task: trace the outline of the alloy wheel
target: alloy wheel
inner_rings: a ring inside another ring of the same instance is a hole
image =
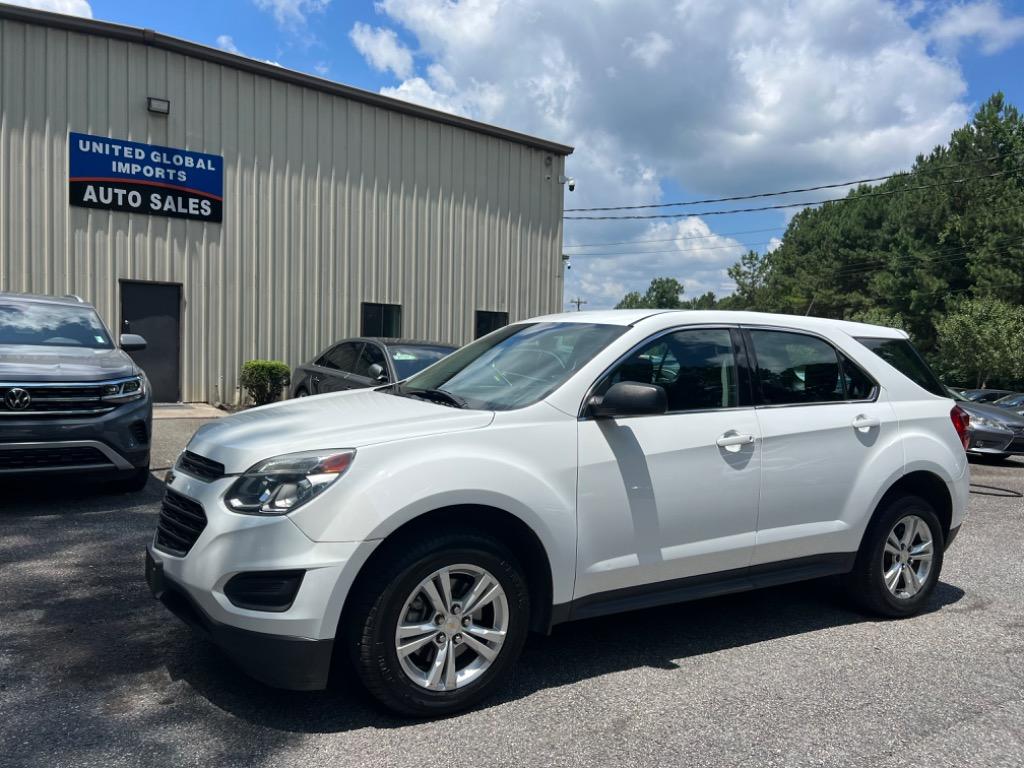
[[[890,593],[899,599],[908,599],[917,595],[926,583],[931,571],[934,549],[934,542],[930,526],[918,515],[906,515],[898,520],[889,533],[885,542],[882,560],[882,570],[883,580]]]
[[[402,608],[395,634],[395,648],[403,671],[417,686],[434,691],[448,691],[462,688],[479,679],[490,667],[500,652],[508,631],[509,617],[508,599],[499,581],[487,570],[475,565],[457,564],[438,569],[414,588]]]

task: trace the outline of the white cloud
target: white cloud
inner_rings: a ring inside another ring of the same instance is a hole
[[[1024,16],[1006,17],[997,2],[986,1],[967,4],[952,5],[933,22],[930,35],[939,43],[954,48],[966,39],[975,38],[979,40],[983,53],[991,55],[1003,51],[1024,37]]]
[[[413,57],[411,51],[402,44],[394,30],[380,27],[373,27],[357,21],[348,34],[356,48],[373,68],[381,72],[390,71],[400,79],[408,78],[413,72]]]
[[[331,0],[254,0],[255,4],[262,10],[271,12],[279,25],[286,27],[298,27],[305,24],[309,14],[323,12],[330,4]]]
[[[94,17],[91,6],[87,0],[3,0],[11,4],[35,9],[90,18]]]
[[[379,0],[376,7],[387,21],[377,32],[401,26],[414,42],[417,58],[397,84],[381,89],[386,94],[576,145],[566,171],[578,181],[577,191],[566,196],[567,207],[637,204],[662,200],[666,189],[702,197],[772,190],[883,174],[909,165],[918,153],[929,151],[969,118],[965,83],[956,58],[934,48],[943,27],[914,4],[882,0],[787,0],[679,0],[671,9],[661,0],[605,0],[588,6],[584,25],[577,4],[532,0]],[[643,288],[654,275],[671,274],[687,283],[687,294],[729,285],[722,271],[736,255],[725,247],[696,262],[691,254],[659,254],[656,258],[578,259],[567,282],[567,290],[594,291],[591,308],[621,297],[620,288]],[[569,222],[566,226],[566,243],[649,239],[652,232],[679,224],[649,226],[636,222]],[[973,36],[988,46],[996,33],[974,16]],[[726,232],[735,227],[731,216],[709,220]],[[981,2],[955,8],[991,7]]]
[[[321,77],[327,77],[330,73],[330,67],[327,62],[321,61],[314,64],[313,68],[315,73]]]
[[[216,41],[217,47],[229,53],[236,54],[241,54],[241,52],[236,45],[232,36],[224,34],[217,36]]]
[[[734,288],[726,271],[748,249],[735,238],[714,234],[704,219],[689,217],[671,223],[663,222],[646,227],[638,233],[635,244],[592,249],[566,249],[573,252],[570,262],[573,268],[566,273],[566,292],[568,299],[580,295],[588,299],[588,309],[613,306],[630,290],[643,292],[653,277],[663,276],[679,278],[685,287],[684,298],[692,298],[711,290],[720,296]]]
[[[624,42],[624,46],[632,57],[640,61],[649,69],[654,69],[658,64],[673,48],[673,42],[655,30],[638,40],[628,36]]]

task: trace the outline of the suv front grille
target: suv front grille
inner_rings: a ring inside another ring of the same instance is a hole
[[[206,482],[211,482],[224,476],[225,468],[223,464],[186,450],[180,455],[177,465],[183,472]]]
[[[112,467],[110,460],[97,448],[85,446],[76,446],[72,447],[50,447],[7,449],[0,449],[0,471],[27,471],[39,469],[62,468],[68,469],[81,468]]]
[[[60,384],[46,385],[39,383],[9,384],[0,384],[0,417],[53,416],[93,416],[105,414],[114,409],[115,405],[102,399],[104,386],[109,386],[109,382],[97,382],[78,385],[64,385]],[[15,408],[15,403],[22,401],[25,396],[18,392],[13,396],[7,397],[13,390],[23,390],[29,398],[27,405]]]
[[[202,505],[196,501],[167,488],[162,504],[155,541],[156,547],[170,554],[181,557],[188,553],[206,526],[207,520]]]

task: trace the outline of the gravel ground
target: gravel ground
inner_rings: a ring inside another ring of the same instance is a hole
[[[115,496],[56,482],[46,489],[5,489],[0,514],[0,764],[7,766],[378,766],[458,764],[553,766],[679,765],[694,766],[799,766],[832,765],[1024,766],[1024,501],[1002,495],[972,495],[969,520],[947,558],[941,582],[927,614],[901,622],[866,620],[837,600],[834,580],[822,581],[560,626],[551,637],[532,637],[507,692],[478,711],[435,722],[401,721],[378,712],[352,687],[308,694],[274,691],[247,678],[150,598],[142,577],[143,549],[154,528],[161,486],[155,479],[142,494]],[[166,467],[200,421],[157,421],[154,467]],[[1024,492],[1024,460],[997,467],[973,466],[975,482]]]

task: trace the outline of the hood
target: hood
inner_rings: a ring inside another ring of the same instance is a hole
[[[970,415],[980,417],[1013,428],[1024,427],[1024,416],[1018,415],[1015,411],[1008,409],[988,404],[961,401],[957,401],[957,405]]]
[[[278,455],[308,450],[358,448],[377,443],[449,433],[487,426],[494,419],[491,411],[462,410],[417,399],[397,396],[369,390],[358,390],[296,399],[252,409],[206,424],[197,431],[188,445],[190,451],[222,463],[230,474],[242,472],[261,460]]]
[[[131,358],[119,349],[95,349],[76,347],[61,347],[14,345],[0,345],[0,381],[9,382],[51,381],[62,382],[98,381],[136,375],[137,370]]]

